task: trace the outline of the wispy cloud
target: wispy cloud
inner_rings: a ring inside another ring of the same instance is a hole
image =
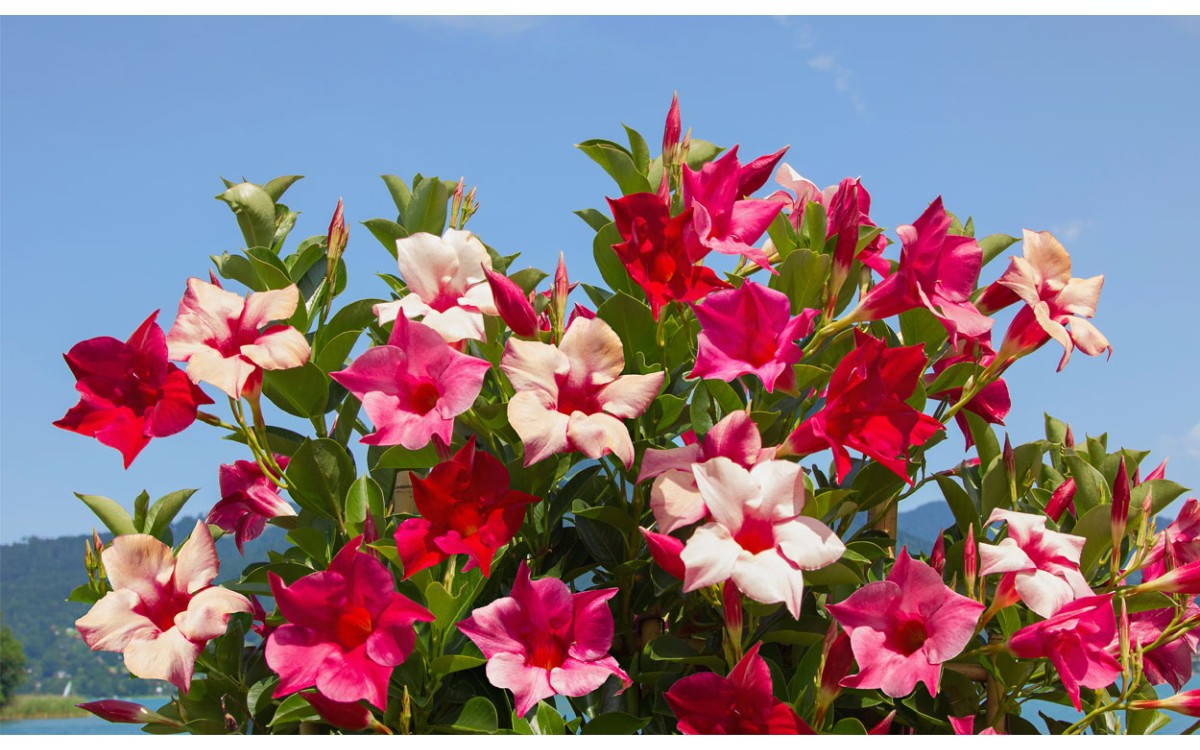
[[[1090,220],[1075,219],[1052,227],[1050,231],[1060,242],[1069,243],[1076,241],[1080,238],[1084,230],[1091,222]]]
[[[546,19],[538,16],[462,16],[446,15],[444,16],[392,16],[397,21],[411,25],[429,27],[439,27],[458,31],[487,34],[493,36],[512,36],[524,33],[540,25]]]
[[[832,77],[835,90],[844,94],[848,97],[856,113],[860,115],[865,115],[867,106],[853,84],[853,71],[845,66],[839,63],[833,54],[822,53],[811,57],[808,61],[809,67]]]

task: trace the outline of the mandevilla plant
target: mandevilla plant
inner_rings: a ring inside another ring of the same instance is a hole
[[[115,537],[88,547],[87,580],[71,597],[93,605],[76,626],[91,649],[120,652],[133,676],[171,682],[177,695],[158,711],[116,700],[84,706],[107,720],[140,723],[151,733],[959,733],[1035,733],[1033,700],[1070,706],[1074,722],[1045,718],[1054,733],[1151,733],[1167,724],[1167,711],[1200,717],[1200,695],[1183,689],[1200,641],[1200,503],[1192,498],[1166,530],[1155,530],[1156,514],[1186,490],[1164,477],[1165,463],[1142,477],[1143,450],[1109,450],[1106,435],[1076,443],[1068,426],[1047,415],[1045,438],[1014,447],[994,434],[1011,407],[1005,371],[1048,341],[1093,356],[1113,349],[1092,322],[1104,277],[1074,278],[1069,254],[1051,233],[1025,230],[1021,250],[992,284],[979,285],[982,268],[1020,240],[1003,234],[979,238],[936,198],[913,223],[895,229],[900,251],[870,217],[871,196],[857,178],[820,190],[783,162],[784,150],[742,163],[738,152],[685,135],[673,100],[658,156],[628,127],[629,147],[594,139],[577,146],[615,178],[620,195],[578,214],[596,233],[592,254],[607,288],[571,283],[564,257],[552,277],[500,254],[465,227],[479,206],[461,181],[384,176],[398,216],[364,221],[399,271],[379,274],[391,298],[345,301],[348,232],[340,201],[327,233],[286,249],[297,214],[279,201],[297,176],[225,185],[246,249],[216,256],[210,282],[193,277],[165,334],[152,313],[128,339],[90,338],[66,354],[81,400],[56,424],[119,450],[127,468],[148,443],[202,422],[245,447],[244,459],[218,469],[220,497],[184,543],[174,548],[169,524],[194,491],[135,499],[132,515],[110,499],[81,495]],[[897,505],[921,488],[937,486],[955,517],[925,558],[897,546]],[[288,546],[218,585],[215,537],[232,533],[240,551],[270,525],[285,529]],[[973,457],[939,472],[926,462],[953,417]],[[991,313],[1017,306],[996,348]],[[350,259],[379,270],[387,266],[357,248]],[[783,189],[755,199],[772,175]],[[827,468],[800,460],[830,451]],[[207,411],[221,392],[230,414]]]

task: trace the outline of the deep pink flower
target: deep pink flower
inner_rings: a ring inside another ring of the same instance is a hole
[[[986,524],[1007,522],[1008,537],[995,545],[980,543],[979,550],[982,560],[981,575],[1006,574],[1000,585],[1001,590],[1014,589],[1017,596],[1032,610],[1043,617],[1049,617],[1070,601],[1094,594],[1078,569],[1086,538],[1047,530],[1045,516],[994,509]]]
[[[707,248],[725,254],[740,255],[766,269],[770,269],[768,258],[762,250],[751,245],[759,239],[784,206],[777,201],[742,199],[747,188],[761,177],[755,189],[765,181],[786,148],[767,158],[742,180],[743,168],[738,160],[736,144],[726,155],[716,161],[705,164],[699,172],[684,166],[682,173],[685,206],[692,208],[693,226],[701,242]]]
[[[422,449],[435,436],[448,446],[451,440],[454,418],[471,407],[481,390],[484,377],[490,366],[486,361],[460,353],[452,347],[432,328],[401,316],[397,320],[386,345],[373,347],[362,354],[346,370],[330,373],[331,377],[360,399],[376,430],[360,441],[370,445],[401,445],[410,450]]]
[[[678,720],[678,730],[685,735],[812,735],[816,734],[791,706],[774,697],[770,670],[765,660],[759,655],[760,643],[756,643],[725,677],[709,672],[693,674],[676,681],[664,696]]]
[[[671,218],[668,206],[656,195],[649,193],[635,193],[616,200],[608,199],[616,226],[624,241],[613,246],[613,250],[624,265],[631,279],[642,288],[648,300],[654,319],[658,320],[662,308],[673,301],[693,303],[715,290],[731,288],[710,268],[697,264],[710,250],[702,243],[692,227],[693,208]]]
[[[396,301],[377,304],[373,309],[382,325],[397,319],[400,314],[413,320],[419,317],[423,323],[443,337],[446,342],[453,343],[466,339],[484,340],[483,314],[496,315],[497,311],[490,287],[484,273],[493,269],[485,246],[470,231],[449,229],[440,237],[423,231],[397,240],[397,265],[410,293]]]
[[[950,221],[939,196],[913,224],[900,226],[896,230],[903,244],[899,268],[868,292],[847,319],[855,321],[879,320],[919,307],[924,307],[934,314],[946,328],[951,346],[956,345],[960,335],[969,339],[977,339],[990,331],[992,321],[980,312],[969,299],[982,266],[982,251],[972,237],[949,235]]]
[[[858,449],[912,484],[907,472],[907,452],[909,447],[923,444],[943,427],[939,421],[914,409],[905,402],[913,393],[927,361],[921,344],[906,347],[888,348],[885,342],[855,330],[856,348],[840,361],[833,371],[825,395],[825,406],[798,426],[785,441],[782,449],[789,454],[806,455],[828,448],[833,451],[838,482],[843,481],[852,468],[848,448]]]
[[[374,719],[369,708],[358,701],[350,702],[342,702],[334,701],[316,692],[301,692],[301,697],[309,703],[318,714],[324,722],[341,729],[352,731],[362,731],[372,726]]]
[[[260,537],[268,520],[275,517],[297,515],[291,505],[278,494],[278,486],[266,476],[256,462],[246,461],[237,461],[231,465],[221,465],[219,469],[219,482],[221,498],[211,510],[206,521],[217,526],[226,532],[235,533],[235,542],[238,550],[244,554],[244,542]],[[285,456],[275,456],[280,468],[286,468],[289,459]]]
[[[684,589],[685,593],[732,579],[749,598],[768,604],[783,602],[793,617],[799,618],[803,588],[803,571],[822,568],[839,560],[846,548],[833,531],[819,520],[801,515],[806,501],[802,470],[795,462],[765,461],[748,470],[727,458],[720,456],[691,468],[701,496],[712,520],[699,528],[689,538],[680,556],[685,566]]]
[[[1177,691],[1191,679],[1193,657],[1200,649],[1200,631],[1193,629],[1176,639],[1144,653],[1143,667],[1146,678],[1153,685],[1168,683]],[[1175,614],[1172,607],[1131,613],[1130,618],[1130,642],[1135,647],[1145,649],[1154,643],[1171,623]],[[1200,608],[1193,602],[1186,606],[1182,619],[1200,617]]]
[[[1183,565],[1200,560],[1200,502],[1195,498],[1189,498],[1175,519],[1158,537],[1143,566],[1143,580],[1152,580],[1166,574],[1166,553],[1169,547],[1170,554],[1176,565]],[[1153,474],[1148,476],[1146,481],[1150,481]]]
[[[373,556],[360,551],[362,536],[352,539],[332,560],[327,570],[306,575],[288,586],[274,573],[269,574],[271,588],[279,611],[288,622],[270,633],[265,652],[267,663],[281,677],[273,696],[285,696],[313,686],[326,698],[343,704],[364,700],[382,710],[386,707],[388,682],[394,668],[405,661],[415,644],[413,623],[417,621],[433,621],[434,615],[396,591],[390,571]]]
[[[77,380],[76,389],[81,395],[80,402],[53,425],[90,437],[120,451],[126,469],[152,438],[172,435],[190,426],[196,417],[198,405],[211,404],[212,400],[177,367],[169,362],[164,334],[155,321],[158,311],[154,311],[124,343],[112,337],[98,337],[78,343],[63,357]]]
[[[1110,647],[1118,638],[1111,593],[1081,598],[1067,604],[1047,619],[1026,627],[1013,634],[1008,643],[1009,648],[1016,656],[1029,659],[1046,658],[1051,661],[1076,709],[1081,710],[1080,685],[1098,690],[1112,684],[1121,672],[1121,664],[1110,652]]]
[[[1200,717],[1200,690],[1189,690],[1161,700],[1141,700],[1132,702],[1130,706],[1136,710],[1147,710],[1164,709],[1194,717]]]
[[[775,458],[776,447],[763,448],[758,428],[746,412],[739,411],[731,413],[718,422],[700,442],[692,442],[680,448],[664,449],[647,449],[643,457],[638,482],[655,477],[651,492],[651,506],[660,530],[666,533],[701,520],[708,514],[692,473],[692,467],[722,455],[747,469],[760,462]]]
[[[947,719],[951,725],[955,735],[965,735],[970,736],[975,734],[974,731],[975,716],[971,715],[964,717],[958,717],[948,716]],[[990,726],[979,732],[979,736],[990,735],[997,735],[1001,734]]]
[[[579,697],[596,690],[611,676],[616,676],[627,688],[632,682],[609,652],[613,638],[613,619],[607,603],[619,590],[613,588],[572,594],[566,584],[554,577],[531,581],[528,566],[522,560],[509,598],[503,597],[473,611],[470,617],[458,623],[458,629],[478,646],[487,660],[486,673],[491,685],[513,691],[518,716],[525,716],[540,700],[556,695]]]
[[[729,382],[741,375],[752,374],[759,378],[768,392],[773,392],[777,384],[784,391],[795,390],[795,376],[792,366],[801,359],[802,353],[796,341],[811,334],[817,310],[806,310],[796,317],[790,315],[790,303],[786,295],[748,280],[739,288],[713,293],[693,308],[702,328],[699,338],[695,365],[688,378],[711,378]]]
[[[924,683],[932,696],[937,694],[942,664],[961,653],[970,641],[984,607],[980,603],[956,593],[944,584],[940,575],[925,563],[912,559],[904,549],[885,580],[869,583],[838,604],[826,606],[833,617],[849,634],[854,655],[860,671],[842,680],[841,686],[864,689],[880,689],[888,696],[898,698],[911,693],[918,682]]]
[[[508,419],[525,445],[524,465],[528,466],[554,454],[578,450],[594,460],[610,452],[630,467],[634,457],[632,441],[622,420],[638,417],[649,407],[662,385],[665,375],[662,371],[640,375],[620,375],[625,365],[622,344],[616,333],[603,320],[580,317],[571,323],[558,347],[536,342],[509,338],[500,366],[517,392],[508,403]]]
[[[1011,322],[997,355],[1004,367],[1041,346],[1052,338],[1065,348],[1057,370],[1063,370],[1075,346],[1091,357],[1107,351],[1111,358],[1112,348],[1105,336],[1086,319],[1094,316],[1104,279],[1102,275],[1087,279],[1072,278],[1070,255],[1050,232],[1035,232],[1025,229],[1022,258],[1013,257],[1006,272],[985,291],[978,301],[980,309],[990,313],[1019,301],[1026,303]]]
[[[1012,404],[1007,386],[1002,378],[997,378],[982,388],[954,417],[964,437],[967,450],[975,444],[965,412],[972,412],[990,424],[1003,425]],[[991,364],[995,357],[987,340],[991,336],[982,336],[975,342],[961,341],[958,354],[938,359],[932,364],[932,373],[923,377],[924,384],[928,387],[948,368],[956,364],[977,362],[981,370]],[[962,397],[962,386],[927,394],[929,398],[954,404]],[[974,351],[975,345],[979,347],[978,358]]]
[[[278,290],[250,293],[246,298],[195,278],[188,278],[186,293],[180,303],[176,319],[166,337],[169,359],[187,362],[187,374],[194,383],[209,382],[234,399],[261,391],[262,371],[288,369],[302,366],[309,360],[310,348],[304,334],[289,325],[271,323],[290,319],[300,301],[299,289],[294,285]]]
[[[441,562],[451,555],[464,554],[470,556],[463,572],[478,566],[485,577],[489,575],[491,562],[497,549],[512,540],[523,522],[526,505],[539,501],[535,496],[509,489],[510,477],[505,465],[491,455],[477,450],[474,435],[452,458],[434,467],[425,480],[411,474],[414,500],[421,517],[404,520],[394,534],[406,579],[421,570]]]
[[[211,584],[218,573],[219,564],[211,534],[204,523],[199,521],[176,557],[167,545],[147,534],[118,535],[100,555],[112,589],[74,624],[90,649],[123,653],[126,668],[139,678],[167,680],[184,692],[189,689],[196,658],[208,641],[225,633],[230,614],[252,610],[245,596]]]

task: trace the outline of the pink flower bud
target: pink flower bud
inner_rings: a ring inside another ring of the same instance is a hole
[[[156,724],[179,726],[178,722],[167,718],[155,712],[140,704],[122,700],[101,700],[92,702],[77,704],[77,707],[87,711],[105,720],[113,723]]]
[[[1135,594],[1150,591],[1160,591],[1166,593],[1195,595],[1200,593],[1200,560],[1196,560],[1185,565],[1179,566],[1162,576],[1143,583],[1136,587]]]
[[[501,274],[484,268],[484,272],[492,292],[497,311],[504,322],[516,334],[524,338],[536,338],[538,329],[537,316],[525,293],[515,282]]]
[[[823,664],[820,678],[818,703],[822,706],[828,707],[841,691],[841,681],[848,676],[854,664],[853,654],[850,639],[844,631],[840,631],[836,622],[832,622],[825,638]]]
[[[552,306],[556,313],[559,321],[565,321],[566,302],[571,289],[565,262],[564,254],[560,251],[560,258],[555,272],[552,296]]]
[[[726,627],[732,638],[740,639],[743,626],[743,609],[741,592],[732,578],[725,582],[722,591],[722,606]]]
[[[335,264],[342,254],[347,244],[349,232],[344,217],[343,201],[340,197],[329,226],[327,236],[328,259],[330,264]]]
[[[1068,425],[1065,433],[1063,444],[1065,448],[1074,449],[1075,445],[1075,441],[1071,427]]]
[[[1002,458],[1006,473],[1011,478],[1015,478],[1016,474],[1016,466],[1015,453],[1008,435],[1006,432],[1005,441],[1002,452]]]
[[[674,156],[673,151],[679,145],[681,133],[681,119],[677,91],[673,97],[665,122],[662,146],[662,151],[664,164],[669,163],[670,156]]]
[[[1076,484],[1074,478],[1069,478],[1054,490],[1046,508],[1046,514],[1049,518],[1057,523],[1061,518],[1064,512],[1069,509],[1074,517],[1075,511],[1073,503],[1076,490]]]
[[[930,566],[940,574],[943,574],[946,560],[944,530],[937,536],[930,558]]]
[[[1165,479],[1165,470],[1169,459],[1164,459],[1158,466],[1147,475],[1143,481],[1147,482],[1150,481]],[[1135,481],[1135,485],[1141,483]]]
[[[1122,457],[1119,464],[1113,487],[1113,499],[1111,511],[1111,525],[1114,557],[1119,557],[1120,544],[1126,530],[1130,501],[1130,484],[1124,457]]]
[[[977,579],[978,565],[978,552],[975,540],[974,529],[973,523],[969,528],[964,547],[964,574],[969,592],[973,592],[975,583]]]
[[[324,722],[345,730],[354,731],[365,730],[374,723],[370,710],[361,701],[349,702],[340,702],[332,700],[319,693],[304,692],[300,694],[305,700],[309,702]]]
[[[891,725],[896,715],[896,710],[892,710],[889,714],[884,717],[876,726],[868,731],[868,735],[884,735],[888,734]]]
[[[1131,707],[1138,710],[1165,709],[1193,717],[1200,717],[1200,690],[1189,690],[1161,700],[1133,701]]]
[[[680,556],[684,547],[684,543],[672,536],[649,531],[644,529],[639,529],[646,541],[649,550],[652,557],[659,566],[669,574],[681,580],[685,578],[685,567]]]

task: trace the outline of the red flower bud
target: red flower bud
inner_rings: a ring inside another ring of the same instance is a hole
[[[946,560],[944,530],[939,533],[930,556],[930,566],[940,574],[943,574]]]
[[[489,270],[485,268],[484,272],[492,292],[497,311],[504,322],[516,334],[524,338],[536,338],[538,330],[537,316],[525,293],[515,282],[501,274]]]
[[[1073,478],[1069,478],[1055,489],[1046,507],[1046,514],[1052,521],[1059,522],[1065,510],[1070,510],[1073,517],[1075,516],[1075,510],[1073,504],[1076,488],[1076,484]]]
[[[92,702],[77,704],[77,707],[87,711],[107,721],[114,723],[152,724],[161,724],[175,726],[181,726],[177,722],[161,715],[140,704],[121,700],[102,700]]]
[[[1124,457],[1122,457],[1119,464],[1113,487],[1113,498],[1111,510],[1111,525],[1114,556],[1119,556],[1120,545],[1126,529],[1130,502],[1130,483]]]

